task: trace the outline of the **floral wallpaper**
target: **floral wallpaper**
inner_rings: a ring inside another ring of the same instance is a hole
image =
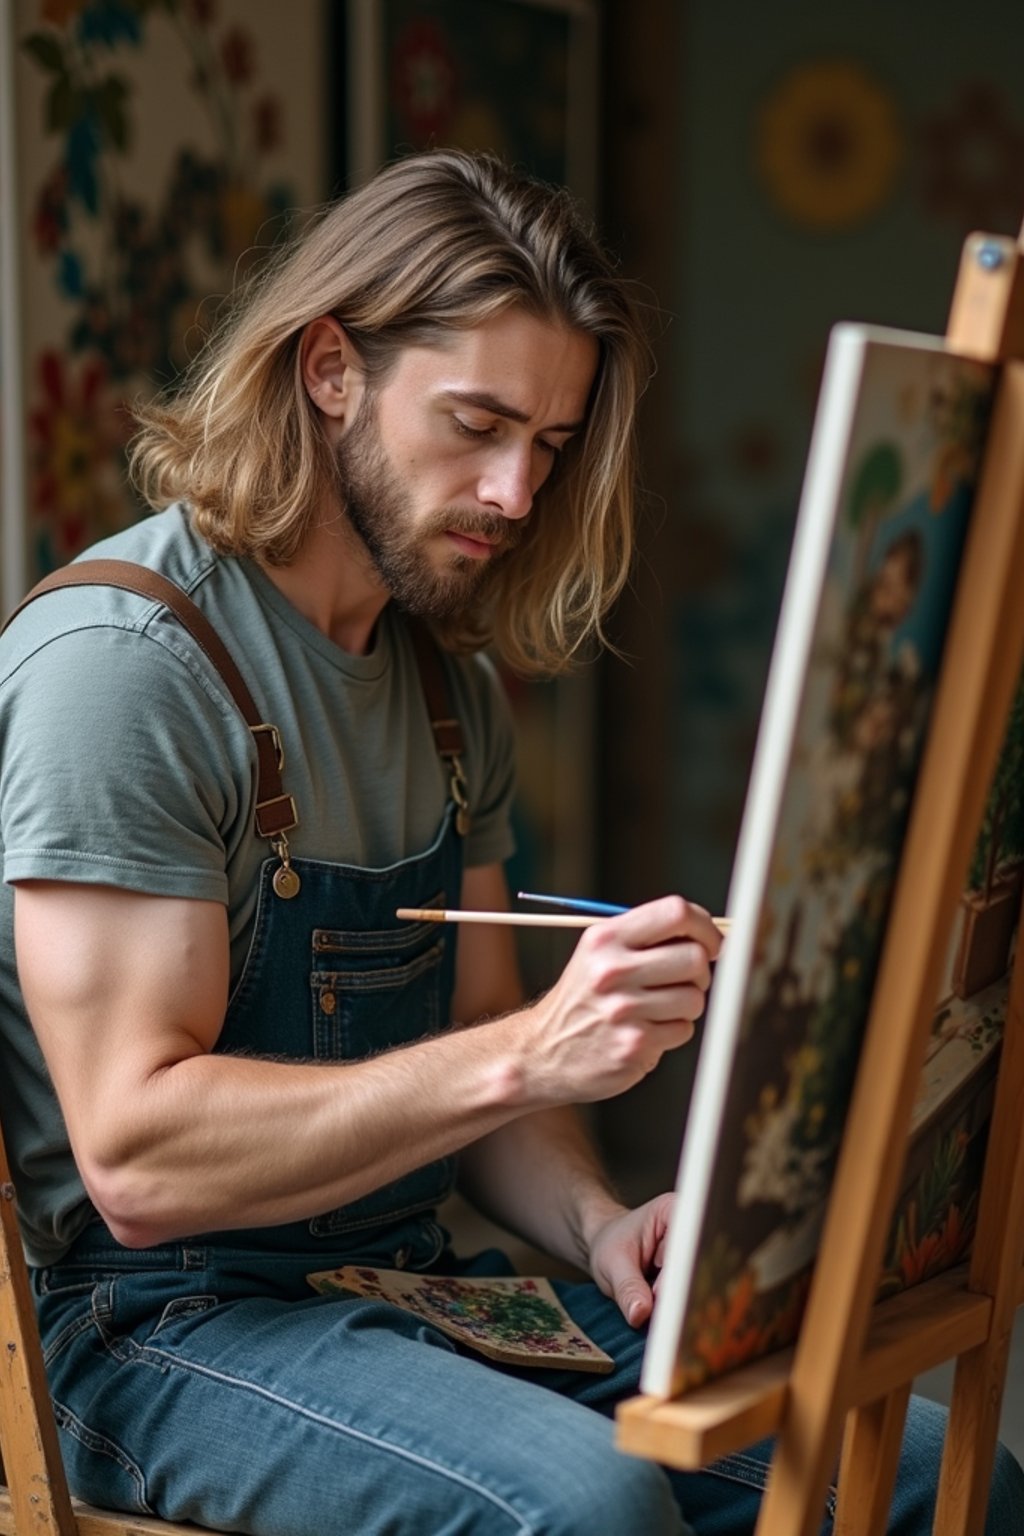
[[[15,4],[16,126],[22,241],[18,273],[23,331],[27,553],[26,584],[140,514],[124,477],[124,453],[132,428],[129,401],[173,380],[195,351],[217,307],[207,296],[226,295],[252,258],[286,231],[288,212],[324,196],[320,0],[299,0],[306,27],[268,0],[20,0]]]

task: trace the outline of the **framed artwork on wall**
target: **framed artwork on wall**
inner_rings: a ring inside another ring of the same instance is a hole
[[[383,162],[402,153],[440,144],[495,152],[543,179],[569,186],[591,209],[595,202],[598,19],[595,0],[349,0],[347,15],[347,172],[353,185],[362,182]]]

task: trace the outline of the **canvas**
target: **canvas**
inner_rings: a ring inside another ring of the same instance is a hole
[[[728,905],[732,926],[714,981],[680,1164],[676,1207],[643,1370],[644,1392],[674,1395],[793,1340],[804,1306],[867,1017],[973,499],[993,384],[989,369],[949,355],[940,340],[858,326],[838,326],[832,333]]]
[[[975,1231],[979,1188],[1009,998],[1010,975],[1024,886],[1024,686],[1018,686],[964,889],[960,896],[911,1121],[907,1155],[884,1258],[879,1294],[882,1298],[932,1277],[967,1257]]]

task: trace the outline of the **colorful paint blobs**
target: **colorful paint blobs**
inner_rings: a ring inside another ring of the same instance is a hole
[[[383,1301],[415,1314],[465,1346],[501,1363],[532,1367],[538,1366],[606,1373],[613,1369],[614,1361],[577,1327],[546,1279],[534,1277],[484,1278],[421,1274],[360,1266],[343,1267],[306,1276],[313,1289],[325,1295],[356,1296]]]

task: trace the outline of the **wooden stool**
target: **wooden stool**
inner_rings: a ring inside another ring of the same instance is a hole
[[[0,1135],[0,1536],[112,1536],[116,1533],[134,1533],[145,1536],[196,1536],[201,1528],[94,1508],[70,1498],[60,1453],[56,1425],[50,1401],[39,1334],[16,1214],[16,1199],[3,1142]]]

